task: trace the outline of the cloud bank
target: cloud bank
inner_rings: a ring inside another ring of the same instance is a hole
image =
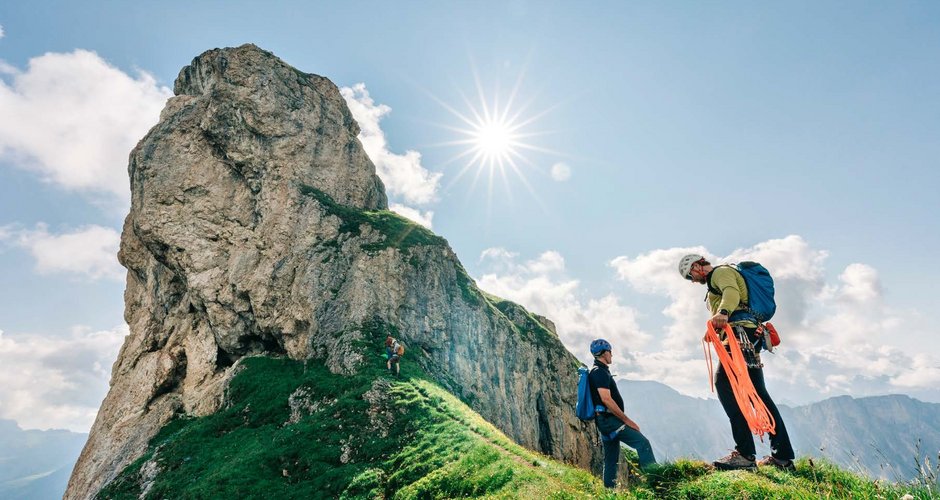
[[[101,402],[108,391],[111,366],[129,329],[125,324],[109,330],[93,331],[84,327],[76,327],[66,336],[35,335],[29,334],[13,335],[0,331],[0,400],[0,418],[15,420],[23,429],[66,429],[77,432],[88,432],[94,420]]]
[[[79,276],[93,280],[108,279],[120,281],[125,278],[126,272],[116,259],[120,243],[120,235],[115,229],[94,225],[86,226],[73,231],[59,234],[50,233],[46,224],[38,224],[34,230],[16,229],[10,226],[0,227],[0,243],[4,242],[27,250],[35,260],[37,272],[44,275],[63,273]]]
[[[592,338],[605,337],[615,345],[614,370],[626,378],[664,382],[689,396],[709,397],[709,386],[701,340],[709,314],[703,301],[705,287],[682,280],[677,270],[678,260],[687,253],[701,253],[715,263],[755,260],[769,268],[776,281],[778,312],[772,321],[780,331],[784,342],[774,354],[762,354],[775,398],[800,404],[843,394],[862,396],[890,393],[918,393],[934,398],[940,397],[940,356],[910,349],[917,339],[940,333],[925,331],[917,325],[929,325],[918,312],[887,307],[877,269],[861,262],[848,265],[832,279],[827,279],[827,251],[814,248],[804,239],[794,235],[741,249],[720,257],[702,247],[657,249],[635,256],[620,256],[609,261],[617,279],[630,286],[622,294],[610,293],[600,298],[587,297],[579,282],[566,274],[564,257],[551,250],[530,261],[521,261],[518,254],[503,248],[487,248],[479,258],[487,271],[477,282],[484,290],[516,302],[556,322],[561,340],[581,361],[589,361],[584,348]],[[629,305],[632,299],[664,304],[659,310],[642,311]]]
[[[825,263],[829,252],[812,248],[801,236],[792,235],[781,239],[768,240],[749,248],[738,249],[726,256],[716,256],[703,247],[660,249],[631,258],[623,255],[610,262],[618,277],[640,293],[668,298],[669,304],[663,311],[667,343],[658,353],[640,357],[631,372],[633,377],[658,379],[676,371],[691,374],[695,378],[673,377],[671,385],[688,394],[701,395],[703,371],[690,369],[703,355],[692,351],[700,338],[708,315],[702,302],[705,291],[703,286],[688,283],[680,277],[675,267],[680,257],[687,253],[700,253],[715,263],[754,260],[764,264],[775,278],[778,312],[772,321],[781,332],[783,343],[775,354],[764,354],[765,369],[772,373],[776,388],[781,381],[787,385],[781,390],[790,400],[803,401],[843,394],[858,396],[908,391],[912,388],[930,390],[940,384],[940,358],[934,355],[910,352],[898,347],[904,335],[923,335],[912,330],[910,319],[919,315],[914,311],[895,310],[885,305],[877,270],[867,264],[855,263],[847,266],[834,282],[827,281]]]
[[[0,80],[0,157],[20,168],[37,173],[43,180],[63,188],[92,194],[125,204],[129,201],[129,183],[127,173],[128,154],[136,143],[158,120],[161,109],[172,94],[170,89],[158,85],[152,76],[142,71],[133,77],[110,65],[95,53],[84,50],[76,50],[70,53],[50,53],[31,59],[23,72],[0,60],[0,71],[7,77]]]
[[[647,345],[650,339],[649,335],[641,330],[637,321],[637,311],[622,304],[619,298],[612,294],[596,299],[584,298],[579,281],[567,277],[564,258],[556,251],[546,251],[535,259],[520,263],[517,254],[502,248],[491,248],[483,251],[480,258],[483,263],[490,271],[477,280],[478,287],[490,293],[517,302],[531,311],[549,318],[555,323],[560,338],[569,349],[586,364],[590,359],[587,347],[592,339],[600,337],[613,341],[615,358],[623,362],[632,357],[630,353]]]

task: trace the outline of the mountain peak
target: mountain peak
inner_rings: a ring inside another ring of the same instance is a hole
[[[251,44],[234,48],[212,49],[201,54],[180,71],[174,86],[175,97],[171,99],[161,115],[161,121],[142,142],[152,147],[168,144],[166,139],[175,135],[206,142],[204,150],[222,161],[231,173],[244,176],[253,192],[265,185],[278,189],[292,183],[300,183],[316,187],[340,203],[364,209],[387,209],[387,199],[382,182],[375,174],[375,168],[357,138],[360,130],[337,86],[325,77],[299,71],[271,53]],[[184,166],[193,167],[193,158],[180,157]],[[132,157],[131,172],[133,185],[135,164]],[[175,155],[185,152],[162,147]]]

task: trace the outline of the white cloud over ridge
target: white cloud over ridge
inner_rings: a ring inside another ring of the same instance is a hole
[[[486,291],[514,301],[554,321],[564,344],[584,362],[590,360],[585,347],[592,338],[605,337],[615,345],[614,371],[624,378],[661,381],[690,396],[709,397],[709,381],[701,340],[709,315],[703,302],[705,287],[682,280],[677,270],[678,260],[687,253],[700,253],[715,263],[755,260],[767,266],[775,277],[778,311],[773,320],[784,340],[779,349],[763,356],[773,395],[779,401],[806,403],[838,395],[865,396],[892,393],[918,394],[930,400],[940,400],[940,356],[918,347],[920,339],[936,337],[939,332],[922,330],[929,327],[918,312],[892,309],[884,304],[884,293],[876,268],[860,263],[849,264],[835,279],[827,279],[827,251],[812,247],[804,238],[793,235],[734,251],[729,256],[717,256],[703,247],[658,249],[633,257],[618,257],[609,262],[618,278],[628,283],[634,292],[664,299],[663,309],[644,313],[628,305],[630,292],[588,298],[579,281],[567,275],[563,255],[550,250],[531,260],[522,261],[517,253],[498,247],[484,250],[479,259],[486,272],[476,283]],[[661,334],[643,327],[645,323],[661,324]]]
[[[827,283],[825,269],[826,251],[814,249],[801,237],[792,235],[785,238],[766,241],[749,248],[739,249],[724,257],[716,257],[702,247],[660,249],[633,258],[622,256],[610,261],[618,276],[640,293],[666,297],[670,303],[662,312],[666,320],[666,345],[660,351],[642,356],[630,371],[629,377],[660,380],[672,374],[670,385],[688,394],[702,395],[704,372],[701,368],[703,354],[698,346],[708,315],[702,302],[704,286],[691,284],[681,278],[676,268],[679,258],[686,253],[701,253],[714,263],[754,260],[764,264],[775,278],[778,311],[773,320],[784,341],[775,354],[763,354],[766,368],[774,379],[775,394],[783,394],[784,398],[802,402],[842,394],[859,396],[916,390],[931,391],[940,384],[940,357],[903,348],[905,336],[931,335],[927,332],[917,332],[911,319],[917,312],[894,310],[884,304],[883,293],[877,271],[870,266],[858,263],[847,266],[835,283]]]
[[[11,335],[0,330],[0,400],[0,418],[15,420],[23,429],[66,429],[76,432],[88,432],[94,420],[101,402],[108,391],[111,367],[129,330],[125,324],[109,330],[96,331],[83,327],[76,327],[66,336],[32,335]]]
[[[382,118],[392,111],[386,104],[375,104],[363,82],[349,87],[344,87],[340,90],[360,128],[359,138],[366,152],[375,165],[377,174],[381,178],[387,189],[390,197],[400,199],[409,205],[425,205],[436,201],[439,184],[442,174],[429,171],[421,165],[421,153],[410,149],[403,154],[397,154],[390,151],[385,134],[380,125]],[[400,210],[395,210],[410,218],[417,210],[397,203]],[[430,227],[430,216],[424,215],[418,218],[427,221]]]
[[[84,50],[76,50],[70,53],[48,53],[30,60],[25,72],[0,61],[3,71],[9,77],[0,81],[0,155],[21,168],[35,172],[45,180],[63,188],[104,195],[124,203],[129,200],[129,182],[127,176],[128,155],[135,144],[157,121],[165,102],[172,94],[170,89],[158,85],[152,76],[144,72],[133,77],[110,65],[95,53]]]
[[[587,348],[591,340],[599,337],[608,339],[614,346],[615,359],[623,361],[630,358],[635,350],[646,345],[651,338],[638,327],[637,313],[634,309],[623,305],[615,295],[608,295],[598,299],[585,299],[581,297],[580,283],[566,276],[564,259],[558,252],[548,251],[541,254],[538,258],[519,263],[517,254],[502,248],[489,248],[482,252],[481,259],[492,271],[482,276],[477,282],[480,288],[495,295],[517,302],[533,312],[547,317],[554,322],[561,341],[579,358],[586,364],[590,358]]]
[[[0,227],[0,242],[6,242],[27,250],[36,261],[36,270],[41,274],[63,273],[83,276],[92,280],[107,279],[121,281],[127,274],[116,258],[120,243],[120,234],[113,229],[95,225],[85,226],[74,231],[57,234],[50,233],[46,224],[38,224],[34,230],[16,230],[9,227]]]
[[[389,209],[429,229],[432,229],[432,221],[434,213],[433,211],[425,211],[423,212],[417,209],[396,203],[391,203]]]

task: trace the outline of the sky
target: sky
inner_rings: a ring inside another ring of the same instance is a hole
[[[566,2],[513,0],[496,2],[179,2],[2,2],[0,8],[0,416],[27,428],[87,431],[108,388],[109,372],[128,329],[123,319],[124,271],[115,258],[128,205],[127,155],[157,119],[181,68],[206,49],[255,43],[303,71],[326,76],[339,86],[362,129],[360,138],[386,184],[392,208],[444,236],[481,287],[553,319],[567,348],[586,362],[589,340],[602,336],[614,344],[614,372],[625,378],[661,381],[688,395],[711,398],[701,341],[706,319],[703,287],[683,281],[675,268],[681,255],[696,251],[717,262],[760,261],[777,279],[779,350],[764,357],[769,389],[779,403],[802,404],[837,395],[905,394],[940,403],[940,331],[930,314],[940,309],[933,263],[940,249],[940,164],[940,5],[935,2]]]

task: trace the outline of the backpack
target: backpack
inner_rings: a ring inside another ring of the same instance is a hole
[[[592,399],[588,376],[589,372],[587,367],[582,366],[578,370],[579,374],[577,403],[576,408],[576,416],[583,421],[589,421],[595,419],[595,406]]]
[[[754,318],[759,324],[771,319],[775,313],[776,307],[774,296],[774,282],[768,270],[762,265],[756,262],[745,261],[735,265],[730,266],[741,274],[747,287],[748,297],[747,309],[733,312],[729,320],[736,321],[747,318]],[[721,291],[713,288],[709,280],[708,287],[709,291],[717,295],[721,295]]]
[[[398,343],[395,352],[399,357],[403,356],[405,349],[403,345],[403,344]]]

